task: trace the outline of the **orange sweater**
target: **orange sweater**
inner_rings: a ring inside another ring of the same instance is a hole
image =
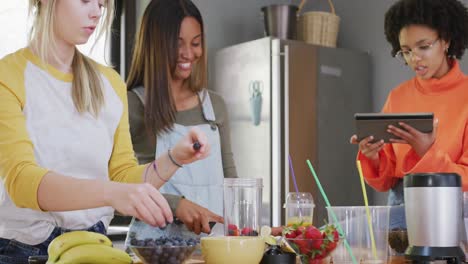
[[[460,69],[456,60],[451,70],[440,79],[423,80],[416,77],[403,83],[391,91],[383,108],[382,112],[398,113],[403,112],[433,112],[435,117],[440,119],[435,142],[423,157],[419,157],[408,144],[386,144],[379,154],[380,164],[378,171],[373,168],[370,161],[360,151],[357,158],[361,161],[363,173],[367,183],[378,191],[387,191],[395,185],[405,174],[423,172],[454,172],[462,176],[463,191],[468,191],[468,77]]]

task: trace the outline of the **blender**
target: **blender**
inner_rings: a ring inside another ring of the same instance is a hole
[[[226,236],[258,236],[260,231],[261,204],[262,204],[262,178],[224,178],[224,219],[225,221],[224,228]]]
[[[440,260],[444,260],[448,263],[460,263],[465,261],[465,255],[463,251],[460,247],[461,243],[463,226],[462,192],[461,177],[455,173],[417,173],[404,176],[404,186],[405,208],[409,245],[405,253],[406,258],[416,262],[426,262]]]

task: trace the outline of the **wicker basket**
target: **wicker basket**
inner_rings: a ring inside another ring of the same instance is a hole
[[[316,11],[306,12],[299,16],[297,28],[297,33],[298,39],[306,42],[312,44],[330,47],[336,47],[340,18],[335,14],[335,10],[332,1],[328,0],[331,10],[331,12],[320,12]]]

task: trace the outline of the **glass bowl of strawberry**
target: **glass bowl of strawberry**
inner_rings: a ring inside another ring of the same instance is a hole
[[[292,226],[287,228],[283,231],[283,235],[288,243],[300,257],[302,264],[325,264],[330,263],[330,254],[339,246],[342,241],[334,225],[327,225],[319,229],[312,225],[307,226]]]

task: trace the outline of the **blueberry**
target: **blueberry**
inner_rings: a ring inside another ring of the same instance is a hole
[[[198,151],[201,147],[201,145],[198,141],[194,143],[193,146],[194,150]]]
[[[156,247],[156,242],[152,240],[153,241],[149,241],[146,245],[146,246],[151,247]]]
[[[168,241],[164,243],[164,246],[173,246],[173,243],[169,241]]]

